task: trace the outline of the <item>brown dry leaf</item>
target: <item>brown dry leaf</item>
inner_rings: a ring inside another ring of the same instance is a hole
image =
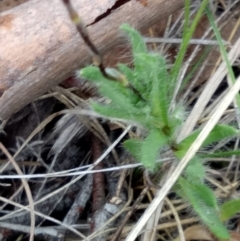
[[[194,225],[188,228],[184,231],[184,236],[186,241],[191,240],[199,240],[210,241],[214,241],[218,240],[208,231],[208,229],[201,225]],[[231,231],[233,232],[230,232],[230,239],[227,241],[240,241],[240,233],[235,232]],[[174,239],[174,241],[180,241],[180,240],[179,236],[178,238]]]
[[[240,233],[234,232],[230,232],[231,238],[230,237],[229,241],[239,241],[240,239]]]
[[[204,226],[200,225],[194,225],[188,228],[184,231],[184,236],[186,240],[199,240],[214,241],[214,238]],[[180,241],[180,240],[179,236],[178,238],[174,239],[174,241]]]

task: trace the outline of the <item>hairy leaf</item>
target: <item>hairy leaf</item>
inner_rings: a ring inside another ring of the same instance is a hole
[[[125,65],[123,64],[118,64],[118,67],[121,72],[125,75],[128,80],[134,87],[135,88],[144,96],[145,99],[146,86],[147,86],[145,82],[143,77],[139,75],[138,74],[136,70],[131,69]]]
[[[203,160],[196,156],[191,159],[191,160],[184,172],[184,174],[187,180],[194,182],[196,181],[199,182],[203,182],[205,175],[205,168],[203,164]]]
[[[153,115],[162,119],[164,124],[168,126],[168,114],[169,104],[170,102],[168,90],[169,82],[166,63],[164,57],[160,55],[152,55],[153,60],[154,64],[152,64],[152,69],[153,73],[152,80],[152,85],[150,95],[150,100],[152,112]]]
[[[93,81],[96,83],[110,82],[109,81],[109,80],[103,76],[101,72],[98,67],[94,66],[89,66],[84,68],[82,68],[79,72],[78,70],[78,75],[80,78],[84,78],[88,80]]]
[[[218,207],[216,199],[212,190],[202,183],[190,182],[183,178],[180,178],[179,181],[178,181],[182,189],[180,193],[184,194],[184,198],[185,198],[190,202],[193,207],[194,210],[215,236],[221,239],[227,239],[229,238],[229,234],[227,230],[220,220],[217,211],[218,211]]]
[[[231,200],[226,202],[222,205],[220,207],[220,218],[222,221],[226,221],[233,217],[236,213],[240,212],[240,199],[234,199],[236,200]]]
[[[122,109],[117,106],[113,104],[105,105],[101,105],[96,103],[92,103],[92,106],[95,111],[104,116],[112,118],[127,120],[137,123],[139,123],[145,126],[147,125],[150,120],[151,122],[151,117],[144,114],[142,114],[139,110],[139,113],[132,113],[132,112],[125,109]]]
[[[137,113],[141,113],[142,110],[140,108],[140,110],[136,108],[135,107],[132,102],[137,98],[131,91],[131,90],[125,88],[118,83],[116,82],[104,83],[104,82],[99,86],[99,90],[102,95],[110,99],[115,104],[120,108],[127,111]]]
[[[141,151],[140,151],[142,148],[143,140],[131,139],[127,139],[129,140],[126,140],[123,144],[126,149],[139,161],[140,161],[141,157]]]
[[[239,132],[236,128],[235,128],[231,126],[222,124],[214,127],[213,129],[205,140],[202,146],[203,147],[204,147],[212,143],[217,142],[224,139],[225,138],[233,137],[240,133]],[[187,151],[193,142],[194,142],[201,131],[202,130],[198,130],[194,132],[191,135],[186,138],[179,144],[182,150]]]
[[[133,55],[136,55],[140,53],[147,53],[147,49],[145,44],[141,36],[138,31],[137,31],[133,28],[129,27],[131,26],[127,24],[122,24],[120,27],[120,29],[127,33],[130,38],[132,46],[132,49]]]
[[[141,150],[141,158],[140,160],[143,165],[148,169],[152,170],[153,171],[156,165],[156,161],[159,150],[167,143],[167,139],[165,135],[161,132],[159,130],[153,129],[147,137],[143,142]]]

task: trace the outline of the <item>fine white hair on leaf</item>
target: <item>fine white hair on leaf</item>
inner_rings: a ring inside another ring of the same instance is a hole
[[[80,138],[85,134],[87,130],[80,120],[77,115],[71,114],[66,114],[57,122],[56,126],[51,138],[56,140],[55,141],[48,155],[49,156],[51,156],[57,153],[59,154],[73,139],[74,137],[78,136],[78,138]]]

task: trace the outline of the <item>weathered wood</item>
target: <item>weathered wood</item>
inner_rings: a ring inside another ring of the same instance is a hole
[[[13,8],[22,4],[28,1],[31,1],[29,0],[0,0],[0,13]]]
[[[89,54],[86,47],[81,39],[74,26],[71,22],[61,0],[31,0],[19,6],[4,12],[0,14],[0,93],[0,119],[6,119],[26,105],[71,75],[80,67],[89,63]],[[183,5],[183,0],[147,0],[147,7],[139,1],[134,0],[130,1],[112,0],[74,0],[74,5],[84,20],[88,28],[89,33],[93,41],[100,50],[102,54],[108,53],[117,46],[126,43],[127,39],[122,37],[118,29],[121,24],[127,22],[139,30],[145,30],[152,25],[178,9]]]

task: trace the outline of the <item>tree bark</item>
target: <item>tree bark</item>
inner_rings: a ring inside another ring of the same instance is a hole
[[[0,119],[4,120],[8,118],[14,113],[70,76],[79,68],[89,63],[90,57],[86,47],[74,26],[71,22],[61,0],[32,0],[6,11],[0,13]],[[119,45],[123,45],[127,43],[127,39],[122,37],[118,27],[123,23],[127,23],[139,30],[145,30],[165,17],[169,15],[183,6],[183,0],[149,0],[145,1],[137,0],[77,0],[73,1],[73,5],[82,17],[87,27],[90,36],[102,54],[108,54]]]

